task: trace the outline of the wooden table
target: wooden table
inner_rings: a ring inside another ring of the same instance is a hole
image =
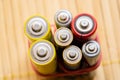
[[[40,14],[45,17],[49,20],[51,24],[54,24],[54,15],[57,10],[62,9],[67,9],[72,12],[73,16],[83,12],[91,14],[97,19],[98,25],[98,34],[100,39],[102,54],[103,52],[103,57],[101,66],[96,70],[96,75],[94,79],[92,80],[120,80],[120,30],[120,0],[0,0],[0,50],[0,80],[41,80],[41,77],[37,76],[33,70],[32,68],[29,60],[27,54],[28,47],[27,46],[27,40],[24,34],[24,23],[27,18],[33,15]],[[75,80],[79,80],[79,77],[78,79]]]

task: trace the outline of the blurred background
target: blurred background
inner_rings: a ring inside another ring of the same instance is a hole
[[[94,78],[87,80],[120,80],[120,30],[120,0],[0,0],[0,80],[41,80],[42,78],[35,73],[32,68],[29,60],[27,54],[28,47],[27,44],[27,39],[24,34],[24,23],[27,19],[28,18],[33,15],[39,14],[47,18],[50,23],[54,25],[54,15],[57,10],[62,9],[66,9],[70,11],[73,15],[73,17],[78,14],[81,13],[85,13],[92,14],[96,19],[98,23],[98,34],[100,41],[103,58],[102,57],[102,62],[100,66],[96,71],[95,69],[95,74],[96,74]],[[62,78],[59,78],[59,80],[70,80],[70,78],[66,79]],[[79,80],[81,79],[79,77],[74,80]],[[86,79],[82,79],[80,80],[85,80]],[[73,80],[72,77],[71,80]]]

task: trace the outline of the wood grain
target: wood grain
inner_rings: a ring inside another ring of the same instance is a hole
[[[24,34],[24,23],[27,19],[28,18],[33,15],[39,14],[47,18],[50,23],[54,25],[54,15],[57,10],[62,9],[66,9],[72,12],[73,16],[73,17],[78,14],[81,13],[87,13],[91,14],[97,19],[98,25],[98,33],[100,40],[101,48],[103,55],[102,63],[100,67],[96,70],[95,69],[96,76],[92,79],[90,80],[119,80],[120,78],[120,41],[119,43],[120,37],[120,0],[0,0],[0,34],[0,80],[39,80],[44,79],[36,74],[33,70],[27,55],[28,48],[27,43],[27,39]],[[61,78],[57,79],[58,80],[68,80],[71,78]],[[79,78],[75,78],[75,80],[79,80],[81,78],[77,77]],[[50,79],[52,80],[57,80],[55,79]]]

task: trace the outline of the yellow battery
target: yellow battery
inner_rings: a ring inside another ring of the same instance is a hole
[[[24,31],[25,35],[29,38],[29,40],[33,41],[31,42],[35,41],[39,39],[45,39],[50,40],[51,36],[50,24],[49,23],[44,17],[37,15],[35,16],[31,16],[30,19],[29,17],[25,23],[24,27]]]
[[[28,53],[31,61],[35,69],[39,72],[43,74],[50,74],[55,72],[56,71],[57,63],[56,51],[54,45],[49,41],[44,39],[40,39],[36,41],[31,44],[30,48]]]

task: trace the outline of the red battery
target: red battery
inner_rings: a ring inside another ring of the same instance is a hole
[[[85,13],[81,14],[79,14],[76,16],[75,17],[72,21],[71,25],[71,29],[73,33],[75,38],[78,40],[91,40],[92,38],[92,40],[96,39],[96,33],[95,35],[97,28],[97,23],[95,18],[89,14]]]

